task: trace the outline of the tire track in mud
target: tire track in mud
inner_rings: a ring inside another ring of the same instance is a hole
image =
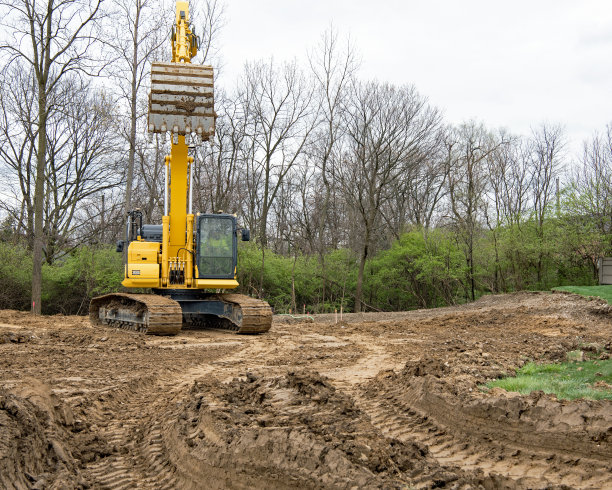
[[[483,471],[486,476],[510,481],[523,488],[546,488],[551,485],[559,485],[568,483],[562,474],[547,478],[547,473],[550,467],[546,459],[532,459],[527,467],[520,461],[510,461],[504,460],[503,451],[499,451],[497,458],[492,458],[490,452],[479,451],[474,445],[458,440],[444,429],[439,427],[429,419],[429,417],[409,408],[400,414],[396,410],[387,408],[379,401],[360,399],[356,404],[371,417],[372,424],[389,437],[396,438],[403,442],[417,442],[427,448],[429,454],[443,467],[453,469],[459,468],[465,472]]]
[[[484,483],[498,487],[514,487],[518,480],[502,470],[495,472],[484,472],[483,465],[469,463],[485,462],[482,454],[476,454],[474,450],[469,450],[467,444],[459,442],[434,424],[428,418],[409,408],[401,414],[384,407],[385,402],[364,397],[361,389],[361,385],[366,385],[380,373],[400,368],[402,364],[393,361],[382,345],[363,346],[367,352],[354,363],[343,368],[325,372],[334,386],[352,399],[356,406],[368,416],[372,425],[390,440],[396,439],[403,443],[416,444],[423,448],[427,456],[433,458],[438,469],[426,471],[411,479],[411,488],[429,488],[447,485],[436,474],[474,474],[475,481],[468,477],[466,482],[458,481],[451,487],[457,490],[473,489],[476,483]],[[525,488],[538,488],[525,481],[521,481]],[[530,481],[531,484],[540,482]]]
[[[178,375],[138,382],[113,393],[112,403],[105,403],[105,411],[97,414],[97,421],[110,444],[119,448],[113,455],[88,466],[87,477],[97,486],[108,489],[143,488],[197,488],[205,482],[209,488],[288,488],[298,486],[319,487],[321,483],[306,476],[288,460],[272,462],[256,455],[268,453],[267,444],[274,442],[286,451],[299,453],[309,464],[322,465],[319,459],[335,452],[325,444],[321,445],[305,423],[313,417],[301,418],[304,410],[311,410],[318,402],[310,401],[310,394],[298,399],[298,406],[288,402],[285,396],[294,397],[296,392],[276,385],[287,378],[280,376],[253,377],[261,380],[260,391],[274,398],[267,417],[280,417],[281,426],[242,426],[242,419],[237,419],[240,428],[235,429],[231,419],[223,423],[225,411],[240,418],[240,410],[235,411],[232,403],[225,405],[221,383],[245,372],[245,359],[251,359],[249,367],[258,367],[270,348],[261,344],[251,344],[237,352],[207,364],[195,365]],[[352,466],[340,455],[335,454],[348,473],[344,477],[335,475],[331,469],[318,469],[318,477],[350,487],[350,474],[364,482],[377,477],[359,466]],[[194,382],[198,379],[208,379],[213,391],[205,390],[207,402],[210,406],[195,427],[188,408],[194,408]],[[388,443],[376,433],[368,431],[361,435],[357,432],[341,435],[342,439],[365,438],[384,448]],[[342,414],[342,410],[324,411],[319,413],[345,424],[353,416]],[[238,448],[227,444],[226,437],[237,437],[234,441],[245,453],[238,453],[240,463],[234,468],[232,453]],[[425,480],[431,482],[437,469],[431,470],[426,466],[413,469]],[[243,393],[245,382],[235,377],[227,389],[232,393]],[[366,371],[369,378],[375,374],[367,356],[357,362]],[[341,403],[351,403],[344,390],[338,390],[337,400]],[[325,393],[334,388],[324,388],[326,382],[314,376],[305,380],[322,384]],[[250,399],[238,401],[252,407]],[[382,353],[375,349],[372,356],[380,357]],[[105,421],[111,414],[114,419],[104,426]],[[351,381],[364,381],[363,374]],[[401,451],[416,451],[409,445]],[[293,421],[285,428],[286,417]],[[315,389],[314,400],[320,396]],[[157,399],[151,403],[151,398],[157,395]],[[390,459],[386,464],[395,465]]]
[[[464,433],[476,427],[469,437],[462,437],[462,432],[437,422],[434,414],[407,402],[404,389],[383,390],[375,396],[367,387],[377,382],[370,380],[403,367],[386,353],[384,346],[364,346],[365,354],[355,362],[340,369],[322,371],[337,388],[353,399],[355,405],[369,416],[372,424],[388,438],[421,445],[440,467],[449,471],[460,471],[466,474],[483,475],[483,480],[498,486],[507,486],[521,488],[549,488],[570,486],[574,488],[610,488],[612,480],[612,462],[606,461],[603,449],[598,459],[585,458],[580,449],[586,450],[586,444],[575,453],[556,454],[553,440],[541,447],[531,443],[534,439],[526,436],[523,444],[503,439],[513,431],[492,433],[500,439],[496,440],[489,433],[479,436],[478,425],[487,426],[490,421],[456,413],[457,424],[467,423]],[[415,486],[431,487],[432,483],[431,475],[424,474],[412,481]],[[434,398],[423,404],[445,402]],[[470,481],[465,488],[473,488]],[[464,488],[461,484],[455,488]]]
[[[126,399],[126,403],[115,401],[109,410],[118,409],[112,413],[112,420],[105,426],[100,428],[100,432],[115,449],[114,454],[89,465],[85,471],[92,482],[102,488],[115,490],[131,488],[178,488],[178,483],[174,477],[174,468],[168,462],[167,449],[164,444],[159,420],[164,406],[172,396],[168,394],[169,381],[134,390],[123,390],[115,396]]]
[[[207,466],[201,461],[190,465],[174,455],[181,453],[182,459],[189,460],[188,452],[181,446],[181,438],[177,436],[172,428],[172,411],[167,408],[177,400],[181,400],[188,396],[187,392],[195,379],[220,374],[226,380],[239,373],[244,374],[245,368],[244,360],[264,356],[268,349],[259,343],[245,341],[244,348],[215,360],[194,365],[178,373],[159,376],[150,375],[133,380],[110,394],[111,399],[103,403],[97,402],[89,415],[90,421],[98,426],[100,434],[114,450],[112,455],[88,465],[83,473],[100,488],[116,490],[131,488],[152,488],[159,489],[192,488],[195,482],[208,478],[210,474],[203,470]],[[231,346],[237,342],[228,341]],[[218,474],[223,472],[215,469]],[[185,466],[189,469],[186,473]]]
[[[510,429],[503,431],[490,430],[480,434],[478,425],[486,425],[490,422],[485,419],[477,420],[465,414],[455,413],[456,427],[436,422],[435,413],[429,412],[404,401],[405,393],[398,391],[374,396],[358,392],[354,398],[356,404],[370,416],[373,425],[387,435],[401,441],[421,444],[428,449],[428,453],[444,468],[459,468],[468,473],[481,473],[499,482],[521,488],[546,488],[557,487],[588,488],[610,488],[612,481],[612,465],[602,452],[601,459],[588,458],[578,448],[575,453],[557,451],[545,444],[537,449],[528,442],[533,438],[527,437],[524,443],[520,443]],[[429,397],[423,394],[423,400]]]
[[[368,345],[366,354],[351,365],[325,373],[336,387],[352,398],[357,407],[370,417],[371,424],[387,437],[406,443],[415,443],[421,445],[443,470],[455,471],[460,470],[467,473],[483,473],[488,481],[501,485],[519,483],[518,479],[500,467],[495,467],[495,471],[483,471],[487,468],[486,459],[467,444],[456,440],[444,430],[436,426],[429,418],[406,406],[401,414],[384,406],[390,402],[363,397],[360,386],[365,385],[379,373],[401,368],[401,364],[392,361],[382,345]],[[419,488],[429,488],[437,483],[429,471],[412,480],[413,485]],[[473,481],[465,484],[457,484],[452,488],[463,489],[473,488]],[[540,481],[531,481],[532,486]],[[526,476],[520,473],[519,478]]]
[[[549,361],[576,347],[574,339],[604,345],[609,353],[610,319],[590,314],[590,302],[553,295],[521,295],[514,297],[492,297],[470,307],[406,313],[379,323],[376,316],[346,325],[318,323],[276,326],[265,336],[243,338],[216,332],[187,331],[175,338],[133,338],[122,332],[93,331],[70,319],[52,318],[40,324],[50,331],[24,343],[1,346],[4,385],[13,392],[33,383],[23,379],[24,373],[44,378],[53,393],[73,411],[75,421],[66,425],[60,406],[53,406],[53,432],[39,431],[42,448],[51,437],[73,453],[71,466],[61,473],[54,465],[48,466],[48,487],[87,485],[93,488],[319,488],[323,487],[446,488],[612,488],[612,405],[585,401],[560,402],[543,395],[517,396],[499,392],[479,393],[478,385],[523,362],[524,356]],[[0,450],[9,445],[9,432],[0,430]],[[32,460],[40,462],[44,452],[32,451]],[[47,473],[28,471],[41,482]],[[14,457],[16,469],[27,464]]]
[[[139,460],[139,449],[147,449],[140,445],[136,436],[139,428],[147,423],[147,412],[155,413],[155,404],[150,403],[151,394],[156,391],[157,380],[152,377],[148,379],[139,379],[132,382],[130,386],[120,388],[114,391],[102,410],[98,405],[92,414],[92,418],[98,425],[100,434],[104,437],[113,448],[113,454],[89,465],[86,469],[86,473],[91,481],[103,488],[114,489],[134,488],[139,484],[146,468]]]

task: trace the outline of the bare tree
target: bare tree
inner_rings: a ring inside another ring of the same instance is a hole
[[[107,43],[111,49],[112,62],[109,66],[110,74],[115,81],[121,100],[125,102],[128,108],[127,127],[123,133],[128,144],[128,158],[125,197],[125,215],[131,209],[134,165],[137,151],[137,128],[146,115],[147,107],[145,96],[152,58],[157,54],[158,50],[167,39],[165,32],[167,26],[160,22],[162,6],[158,0],[115,0],[117,12],[110,18],[111,24],[107,27],[114,30],[114,35],[109,37]]]
[[[124,208],[124,194],[122,189],[117,186],[116,188],[96,194],[82,200],[74,218],[75,222],[74,228],[78,230],[81,237],[80,243],[88,243],[93,245],[102,244],[107,244],[124,236],[125,230],[125,220],[123,212]]]
[[[44,255],[47,262],[51,263],[58,253],[64,252],[69,242],[73,245],[86,238],[77,227],[75,218],[82,205],[81,200],[100,193],[117,185],[121,173],[117,171],[115,153],[118,145],[114,135],[114,120],[110,113],[112,105],[101,95],[93,93],[88,86],[78,79],[65,78],[55,88],[53,110],[49,111],[47,123],[47,169],[45,174],[44,225]],[[4,121],[0,125],[7,139],[0,152],[5,168],[5,189],[11,189],[15,199],[3,202],[2,207],[12,215],[18,224],[18,230],[27,230],[27,236],[32,236],[33,218],[32,200],[34,173],[35,135],[27,130],[28,116],[21,114],[15,122],[20,124],[6,124],[10,114],[14,115],[18,106],[13,106],[13,112],[4,112]],[[12,84],[18,89],[14,92],[26,109],[35,99],[34,90],[26,90],[27,86]],[[21,127],[18,133],[7,129]]]
[[[538,129],[533,130],[531,160],[530,164],[532,173],[531,184],[532,184],[533,208],[536,231],[539,241],[539,250],[537,254],[536,269],[538,284],[543,280],[543,259],[547,254],[545,250],[544,224],[550,210],[550,206],[556,194],[556,180],[563,168],[564,148],[565,144],[562,126],[542,124]]]
[[[449,151],[448,169],[447,174],[449,203],[452,219],[464,248],[464,252],[468,271],[466,294],[469,290],[470,299],[475,300],[475,240],[480,227],[485,204],[486,193],[489,183],[487,161],[502,143],[481,125],[474,122],[468,122],[449,132],[447,147]]]
[[[346,200],[354,210],[356,217],[355,227],[360,235],[359,250],[360,259],[355,298],[355,311],[362,311],[364,305],[362,299],[363,276],[366,263],[379,221],[381,210],[391,197],[394,186],[405,174],[407,168],[418,161],[423,149],[422,145],[438,127],[440,116],[412,86],[396,87],[375,82],[355,84],[350,106],[346,116],[348,139],[347,150],[342,164],[338,166],[337,173]]]
[[[225,4],[217,0],[207,0],[204,2],[196,2],[190,10],[192,18],[197,20],[197,26],[201,26],[202,34],[200,37],[199,52],[198,58],[200,58],[202,63],[215,64],[217,69],[220,62],[218,58],[218,47],[219,37],[225,24]]]
[[[135,181],[135,193],[138,197],[133,200],[138,203],[142,211],[145,222],[161,221],[161,217],[163,214],[163,194],[164,172],[165,168],[164,159],[166,152],[165,146],[161,140],[160,135],[155,135],[152,147],[144,146],[138,146],[135,157],[135,161],[138,177]]]
[[[612,126],[608,125],[603,134],[596,134],[588,141],[584,142],[580,166],[575,169],[571,185],[574,195],[571,204],[578,214],[591,217],[594,221],[601,235],[610,233],[612,221]]]
[[[571,232],[567,234],[572,252],[590,264],[595,278],[598,274],[599,258],[609,255],[612,250],[612,243],[610,239],[612,232],[612,126],[608,125],[603,133],[596,133],[588,140],[583,142],[583,150],[579,166],[574,167],[564,196],[563,223]]]
[[[316,123],[316,116],[312,108],[313,89],[295,62],[282,65],[280,69],[271,61],[247,64],[243,81],[245,87],[242,96],[242,103],[248,115],[246,133],[252,143],[248,148],[246,154],[247,185],[249,189],[251,210],[249,214],[257,217],[258,239],[263,248],[267,245],[267,229],[269,213],[285,178],[297,161],[304,150]],[[265,251],[262,255],[261,282],[263,286]]]
[[[303,152],[315,125],[312,103],[313,95],[312,88],[295,62],[277,68],[272,61],[247,64],[244,77],[245,89],[242,95],[242,102],[248,116],[246,132],[248,138],[252,140],[254,147],[249,150],[247,162],[250,192],[261,192],[260,208],[257,213],[259,243],[265,246],[267,242],[266,234],[269,211],[286,176]]]
[[[563,160],[565,143],[563,129],[560,125],[551,125],[544,124],[532,132],[532,162],[533,176],[532,181],[533,203],[533,209],[538,228],[541,232],[546,215],[552,200],[555,196],[555,182],[563,167]]]
[[[519,182],[512,178],[515,164],[516,149],[520,144],[520,139],[507,134],[503,129],[500,133],[499,140],[505,143],[498,146],[486,161],[487,170],[489,177],[489,193],[487,201],[483,207],[484,219],[492,237],[495,257],[493,267],[493,278],[489,287],[492,292],[496,293],[505,288],[505,279],[501,270],[500,233],[511,223],[505,213],[507,192],[511,192],[513,197],[517,197],[513,189]],[[510,206],[518,206],[513,201]]]
[[[3,42],[0,47],[8,59],[8,64],[15,62],[31,66],[35,75],[37,95],[37,109],[38,141],[34,202],[34,234],[32,288],[32,313],[40,314],[41,306],[43,231],[44,187],[46,165],[47,121],[50,108],[49,97],[60,80],[69,73],[83,69],[85,63],[90,60],[89,51],[97,38],[94,21],[100,16],[102,0],[48,0],[40,2],[33,0],[1,0],[0,5],[0,13],[3,19],[2,25],[10,37]]]
[[[496,153],[493,160],[499,166],[502,180],[501,182],[500,197],[502,209],[502,214],[507,224],[519,226],[525,220],[528,203],[530,196],[531,180],[532,176],[529,167],[529,159],[530,146],[523,138],[519,139],[510,137],[508,144],[502,145]]]
[[[443,127],[436,131],[432,131],[421,141],[419,151],[414,153],[405,167],[403,176],[394,185],[393,194],[381,210],[381,214],[387,226],[386,237],[399,239],[401,233],[405,231],[406,226],[411,225],[426,233],[434,219],[434,215],[438,210],[439,204],[446,194],[446,179],[447,175],[446,156],[442,142],[445,134]]]
[[[45,258],[50,264],[57,254],[92,238],[84,235],[81,222],[75,218],[82,205],[95,196],[99,198],[108,190],[115,188],[121,182],[121,177],[116,150],[118,146],[111,102],[102,95],[92,92],[88,85],[77,79],[65,79],[61,84],[65,97],[61,111],[54,111],[48,122],[48,138],[45,207]]]
[[[194,198],[199,210],[208,210],[215,212],[222,210],[236,213],[241,209],[244,199],[242,186],[243,172],[245,161],[244,157],[245,145],[246,117],[238,96],[231,98],[222,91],[218,91],[215,98],[217,117],[215,128],[215,138],[212,145],[203,145],[198,148],[194,176]]]
[[[36,165],[36,98],[34,80],[30,70],[18,65],[15,65],[6,69],[2,75],[0,86],[0,108],[2,112],[0,116],[0,158],[3,164],[2,179],[5,198],[0,201],[0,206],[16,222],[16,234],[25,236],[28,249],[33,249],[34,227],[34,189]],[[7,200],[9,192],[12,198]]]
[[[341,145],[346,129],[343,123],[343,113],[346,108],[351,85],[359,66],[359,62],[354,48],[348,39],[345,46],[340,46],[337,32],[330,27],[323,35],[318,45],[309,55],[310,66],[315,79],[315,95],[319,104],[320,121],[308,152],[319,171],[323,193],[318,191],[316,213],[310,216],[316,221],[308,224],[310,243],[316,247],[323,274],[322,301],[325,302],[326,280],[325,253],[330,246],[326,231],[331,225],[330,209],[334,182],[334,168],[341,156]],[[301,215],[305,218],[309,215]]]

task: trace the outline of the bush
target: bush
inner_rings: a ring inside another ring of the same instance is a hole
[[[461,293],[461,278],[465,277],[465,263],[462,253],[454,243],[442,231],[432,231],[427,236],[418,230],[404,234],[392,244],[391,248],[376,255],[369,263],[370,274],[367,275],[367,286],[371,293],[373,305],[386,310],[402,310],[433,307],[454,303]]]
[[[26,310],[30,309],[31,288],[32,258],[31,254],[26,247],[19,244],[13,244],[4,242],[0,242],[0,309],[11,309]]]
[[[120,290],[123,277],[122,255],[117,253],[109,246],[98,248],[87,246],[82,246],[58,260],[52,265],[44,265],[43,270],[43,312],[49,314],[57,313],[70,314],[87,314],[89,307],[89,302],[91,298],[99,295]]]

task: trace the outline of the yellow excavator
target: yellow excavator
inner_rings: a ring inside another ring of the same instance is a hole
[[[191,27],[187,1],[176,1],[176,23],[172,30],[172,63],[153,62],[151,70],[151,90],[149,98],[148,129],[150,134],[160,133],[163,140],[170,134],[171,153],[165,157],[164,212],[161,225],[143,225],[142,213],[137,210],[128,213],[125,239],[117,243],[117,251],[125,254],[125,278],[121,284],[127,288],[152,288],[153,294],[115,293],[93,298],[90,305],[90,319],[93,324],[114,326],[152,334],[176,335],[183,326],[198,326],[230,329],[240,333],[262,333],[270,330],[272,319],[271,307],[264,301],[239,294],[222,294],[217,291],[237,288],[237,239],[249,240],[249,231],[238,226],[236,215],[219,213],[203,214],[192,212],[194,158],[189,153],[189,143],[200,144],[213,137],[215,121],[212,66],[191,64],[191,59],[196,55],[199,42]]]

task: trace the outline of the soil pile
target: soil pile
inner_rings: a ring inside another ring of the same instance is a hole
[[[85,425],[79,420],[75,420],[71,409],[52,393],[47,385],[32,379],[28,381],[28,388],[17,394],[0,389],[0,488],[86,488],[90,484],[82,477],[81,470],[85,464],[109,454],[108,446],[96,435],[85,430]]]
[[[410,476],[420,473],[427,468],[426,449],[414,444],[407,444],[382,436],[361,410],[357,409],[353,401],[316,373],[304,371],[293,371],[279,377],[266,377],[248,373],[246,379],[236,379],[225,385],[208,382],[196,382],[190,392],[190,400],[177,418],[182,421],[179,432],[186,437],[191,453],[211,465],[222,468],[240,468],[241,472],[268,484],[307,487],[329,486],[342,488],[383,486],[398,487],[408,482]]]
[[[313,323],[275,323],[271,331],[261,336],[242,336],[215,330],[188,330],[175,337],[155,337],[91,325],[86,317],[32,317],[28,314],[0,309],[0,488],[353,488],[612,488],[612,401],[562,401],[540,392],[525,396],[497,389],[484,391],[481,384],[514,371],[529,361],[546,362],[564,359],[569,351],[581,350],[604,360],[611,352],[612,315],[598,302],[570,295],[523,293],[486,297],[470,305],[399,313],[344,315],[341,323],[335,323],[335,315],[316,315]]]
[[[449,377],[449,363],[434,359],[409,361],[401,371],[382,373],[361,390],[367,400],[364,404],[375,415],[392,423],[395,429],[389,432],[404,441],[420,442],[429,448],[438,461],[453,462],[475,460],[486,475],[496,478],[506,475],[513,477],[513,485],[523,488],[544,488],[550,485],[586,486],[592,488],[605,488],[610,481],[612,466],[612,402],[582,400],[578,401],[559,400],[542,392],[534,392],[527,396],[495,389],[483,394],[471,378],[463,376]],[[529,474],[541,472],[536,478]],[[382,397],[385,401],[384,409],[380,401]]]

